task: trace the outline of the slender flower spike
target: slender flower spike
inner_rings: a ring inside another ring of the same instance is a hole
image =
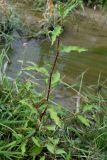
[[[47,0],[47,5],[50,17],[54,16],[53,15],[54,5],[53,4],[53,0]]]

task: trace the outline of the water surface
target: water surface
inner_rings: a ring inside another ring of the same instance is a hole
[[[84,78],[84,84],[88,85],[97,84],[98,80],[99,74],[101,75],[101,82],[105,81],[107,77],[107,27],[106,23],[104,24],[97,21],[96,20],[86,16],[76,14],[76,18],[74,20],[71,15],[67,20],[66,20],[64,33],[63,34],[61,38],[61,43],[65,44],[66,45],[75,45],[89,49],[88,50],[88,51],[80,54],[76,53],[72,53],[60,55],[57,66],[57,68],[60,72],[63,79],[66,83],[71,84],[75,83],[80,80],[80,75],[84,72],[86,71]],[[10,58],[12,62],[9,66],[7,71],[9,75],[15,77],[16,73],[16,72],[20,70],[20,65],[17,60],[22,60],[25,64],[26,62],[27,61],[32,61],[41,66],[52,63],[53,59],[54,59],[55,53],[54,49],[50,47],[50,43],[46,40],[47,41],[38,41],[34,39],[27,40],[22,37],[18,36],[16,37],[12,45],[13,51]],[[61,88],[58,90],[56,95],[62,94],[62,100],[66,101],[70,103],[70,99],[67,98],[68,97],[70,98],[70,91],[67,92],[63,89]]]

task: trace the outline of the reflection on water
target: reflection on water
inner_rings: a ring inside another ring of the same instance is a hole
[[[71,84],[76,82],[82,72],[87,71],[84,78],[84,82],[89,85],[92,84],[97,83],[99,74],[101,73],[101,81],[104,81],[107,77],[107,29],[104,28],[96,24],[96,22],[90,21],[88,19],[84,19],[84,16],[81,20],[81,17],[76,23],[72,25],[72,21],[69,17],[68,20],[65,26],[65,31],[63,34],[61,39],[63,44],[71,45],[71,44],[80,46],[86,48],[88,48],[88,51],[84,53],[79,54],[77,53],[72,53],[60,55],[58,62],[57,68],[61,73],[61,77],[63,77],[65,82]],[[16,74],[16,72],[20,70],[20,64],[16,61],[21,60],[25,63],[27,61],[32,61],[36,63],[41,66],[52,63],[55,53],[54,49],[50,49],[51,44],[47,41],[40,42],[34,39],[28,40],[19,37],[15,39],[12,46],[13,50],[13,52],[10,57],[12,64],[10,65],[9,66],[7,71],[9,75],[13,76],[13,78]],[[57,93],[63,94],[61,87]],[[69,96],[69,92],[66,92],[66,99],[67,97],[67,93]],[[66,103],[65,99],[64,100]],[[67,101],[68,103],[68,98]]]
[[[70,82],[71,83],[73,79],[74,80],[83,72],[87,70],[85,77],[85,82],[89,83],[93,83],[96,81],[97,81],[99,74],[102,73],[102,80],[104,80],[107,76],[107,48],[105,47],[97,47],[95,48],[89,48],[88,52],[82,53],[80,54],[76,53],[72,53],[60,55],[57,67],[60,71],[62,75],[62,77],[65,76],[65,81],[69,83]],[[15,75],[18,70],[19,72],[20,66],[20,65],[18,62],[18,60],[22,60],[25,64],[26,61],[32,61],[36,63],[40,66],[42,66],[51,63],[54,57],[54,52],[52,48],[50,51],[50,44],[46,41],[47,42],[42,42],[41,44],[33,39],[29,41],[22,39],[20,40],[18,39],[14,41],[13,46],[13,53],[12,53],[10,58],[12,63],[8,68],[7,72],[11,74],[11,75]]]

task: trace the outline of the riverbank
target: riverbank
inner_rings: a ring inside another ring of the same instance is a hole
[[[16,17],[20,19],[20,23],[19,28],[13,28],[12,34],[5,34],[12,38],[10,44],[6,46],[6,40],[4,46],[1,50],[0,59],[0,137],[0,160],[61,160],[106,160],[107,158],[107,109],[107,74],[106,70],[107,54],[106,56],[107,49],[106,45],[107,39],[106,35],[107,31],[106,27],[105,20],[101,21],[97,19],[99,11],[93,19],[93,11],[87,8],[85,13],[75,12],[66,18],[64,24],[64,31],[60,38],[56,49],[56,45],[52,46],[51,41],[47,40],[48,39],[42,40],[36,38],[36,34],[41,30],[41,22],[42,18],[41,13],[31,9],[29,6],[19,4],[12,4]],[[62,44],[69,45],[67,52],[69,49],[73,50],[71,53],[59,52],[59,42]],[[52,34],[60,34],[59,30],[58,33],[53,30]],[[61,54],[58,58],[56,52]],[[85,53],[77,53],[82,50]],[[57,60],[57,67],[54,69]],[[105,25],[101,25],[104,21]],[[59,26],[55,29],[60,29]],[[72,45],[77,46],[72,48]],[[83,48],[88,48],[88,52],[87,50]],[[53,40],[56,39],[56,35]]]

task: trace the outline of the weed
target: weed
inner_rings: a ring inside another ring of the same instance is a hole
[[[81,79],[80,86],[78,92],[76,89],[62,81],[59,72],[55,72],[55,68],[57,63],[58,58],[62,52],[67,53],[74,51],[80,53],[87,50],[76,46],[66,46],[60,43],[60,37],[63,30],[63,22],[70,11],[78,6],[72,5],[68,5],[62,9],[62,4],[61,2],[59,8],[60,14],[59,23],[54,26],[52,31],[49,30],[47,33],[51,41],[51,45],[56,47],[56,53],[54,61],[50,68],[50,72],[46,67],[40,67],[33,63],[29,66],[22,68],[18,75],[16,79],[12,79],[5,74],[7,63],[4,63],[8,58],[5,50],[4,49],[0,55],[0,160],[23,160],[27,159],[38,160],[80,160],[107,160],[107,152],[106,154],[107,146],[107,100],[102,96],[100,91],[94,94],[82,92],[83,74]],[[75,113],[67,109],[67,106],[63,107],[59,105],[52,102],[51,97],[51,93],[52,89],[56,87],[60,82],[66,86],[70,88],[75,90],[77,94],[80,99],[77,103],[77,108]],[[26,72],[30,75],[31,74],[27,72],[36,72],[42,74],[44,83],[47,85],[47,89],[40,92],[36,91],[40,84],[35,82],[37,79],[31,78],[24,80],[20,78],[21,74]],[[100,77],[98,83],[98,88],[100,84]],[[102,84],[104,87],[106,80]],[[84,99],[84,97],[88,99],[86,102]],[[65,10],[65,13],[61,12]],[[81,102],[81,97],[83,99]]]
[[[3,4],[0,4],[0,10],[1,8],[0,15],[1,13],[0,19],[1,17],[0,28],[0,44],[5,44],[5,45],[7,49],[10,45],[11,47],[11,44],[13,40],[13,33],[17,28],[18,30],[20,22],[19,19],[14,12],[13,8],[6,3],[5,2],[4,0]]]

